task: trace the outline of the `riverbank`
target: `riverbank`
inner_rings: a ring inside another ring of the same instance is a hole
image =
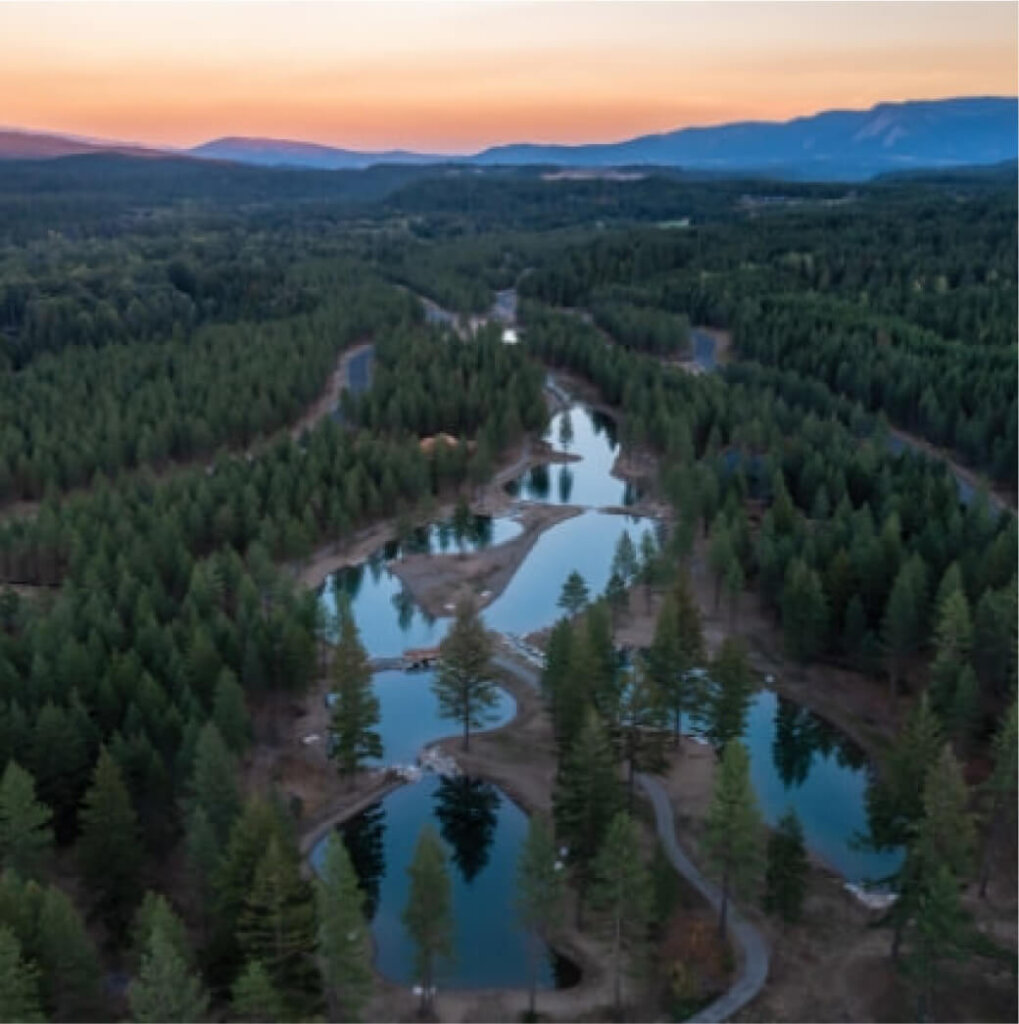
[[[451,616],[459,598],[468,597],[482,610],[500,596],[543,533],[550,527],[580,514],[581,509],[571,506],[538,505],[530,504],[521,507],[512,517],[522,526],[522,532],[518,537],[495,546],[476,551],[444,554],[409,554],[390,564],[390,569],[401,581],[418,606],[435,618]]]

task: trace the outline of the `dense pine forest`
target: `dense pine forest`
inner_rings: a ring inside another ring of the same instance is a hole
[[[944,755],[960,766],[987,865],[1010,837],[1015,800],[1017,355],[1016,172],[895,177],[849,188],[650,172],[631,180],[568,180],[530,170],[382,167],[360,172],[270,171],[188,161],[95,157],[0,163],[0,1020],[166,1020],[168,991],[180,1020],[357,1020],[366,967],[343,943],[347,863],[309,882],[297,844],[302,810],[282,794],[252,788],[246,768],[320,676],[332,626],[299,571],[317,551],[338,552],[377,523],[425,524],[441,503],[466,503],[525,442],[540,439],[549,414],[543,387],[550,371],[581,381],[618,417],[622,446],[654,461],[650,490],[669,512],[662,550],[649,552],[641,579],[683,607],[690,561],[707,559],[718,603],[748,591],[761,604],[795,666],[825,665],[886,687],[909,722],[887,749],[870,802],[875,847],[908,846],[897,927],[917,946],[925,906],[980,870],[933,849],[920,791]],[[640,768],[640,721],[604,730],[600,672],[612,655],[605,609],[598,604],[550,639],[545,683],[566,779],[604,752]],[[505,288],[518,289],[520,344],[504,344],[496,322],[468,336],[427,320],[419,296],[465,316],[486,313]],[[295,429],[351,348],[372,344],[372,381],[303,430]],[[611,906],[568,798],[556,805],[556,825],[576,846],[578,882]],[[718,373],[689,373],[695,326],[724,331],[732,344]],[[648,674],[666,688],[677,654],[662,626]],[[606,819],[605,842],[625,865],[630,835]],[[720,678],[743,673],[738,650],[724,648],[713,663]],[[981,487],[964,502],[948,459],[972,472]],[[584,630],[609,639],[602,662],[578,638]],[[591,677],[591,697],[570,694],[570,678]],[[720,762],[737,779],[737,753]]]

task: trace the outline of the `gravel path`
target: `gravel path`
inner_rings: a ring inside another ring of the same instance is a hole
[[[686,1020],[693,1022],[720,1022],[726,1020],[749,1002],[759,993],[767,978],[769,967],[769,952],[763,937],[756,927],[742,916],[730,900],[728,913],[730,934],[741,951],[741,965],[739,973],[727,992]],[[657,778],[641,773],[636,779],[652,804],[659,838],[672,865],[705,899],[716,910],[720,908],[721,894],[718,888],[704,876],[683,851],[677,840],[673,809],[665,789]],[[499,652],[491,659],[497,667],[534,687],[539,686],[539,675],[535,669]]]
[[[756,927],[744,918],[730,900],[728,913],[730,935],[742,951],[740,972],[730,988],[721,996],[689,1018],[690,1022],[720,1022],[726,1020],[754,998],[760,991],[766,981],[769,967],[769,954],[765,941]],[[637,776],[638,783],[652,802],[659,837],[672,865],[717,911],[721,903],[721,893],[715,885],[704,877],[679,846],[677,839],[672,805],[664,788],[657,778],[642,773]]]

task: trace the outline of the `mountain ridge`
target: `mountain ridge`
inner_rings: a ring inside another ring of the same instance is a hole
[[[706,171],[734,171],[826,180],[858,180],[901,170],[989,165],[1019,158],[1019,97],[982,96],[880,103],[866,110],[831,109],[782,121],[751,120],[684,128],[606,143],[568,144],[507,143],[462,156],[414,152],[402,149],[362,151],[297,140],[225,135],[188,149],[164,149],[13,129],[0,131],[0,158],[54,158],[74,154],[111,151],[137,156],[169,155],[258,166],[337,170],[362,169],[379,164],[460,164],[480,167],[542,165],[584,168],[637,167],[676,167]]]

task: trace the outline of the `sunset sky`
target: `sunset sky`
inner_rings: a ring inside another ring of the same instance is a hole
[[[605,141],[679,127],[749,118],[781,119],[832,107],[867,107],[880,100],[1017,93],[1017,15],[1014,3],[588,3],[584,2],[350,3],[150,3],[135,0],[117,3],[1,3],[0,28],[5,54],[0,67],[0,125],[160,144],[190,145],[225,134],[300,139],[364,149],[400,147],[461,153],[509,141]]]

